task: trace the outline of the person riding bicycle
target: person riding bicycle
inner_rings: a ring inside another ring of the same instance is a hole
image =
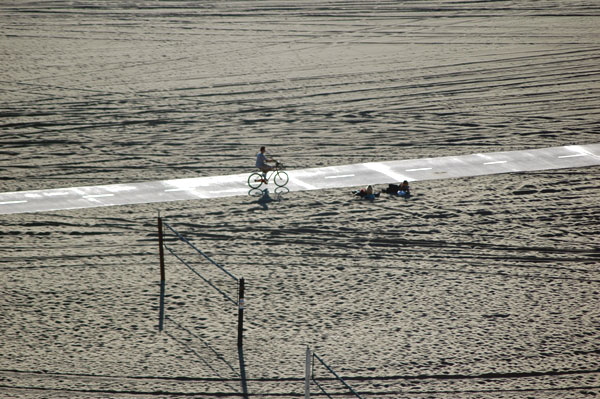
[[[264,180],[266,181],[266,173],[275,169],[275,167],[268,164],[268,162],[276,162],[276,161],[272,159],[268,159],[266,155],[265,154],[266,150],[266,146],[262,146],[259,153],[257,153],[256,160],[256,167],[262,171]]]
[[[258,188],[263,184],[268,184],[271,179],[277,187],[277,189],[280,189],[286,185],[289,181],[289,176],[284,170],[284,165],[276,160],[274,159],[269,159],[266,154],[266,147],[262,146],[256,156],[256,167],[260,170],[252,172],[248,178],[248,185],[251,189],[250,192]],[[267,162],[275,162],[274,166]]]

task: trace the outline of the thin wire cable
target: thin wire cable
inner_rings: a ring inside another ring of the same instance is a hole
[[[215,286],[211,281],[207,279],[198,272],[191,266],[186,262],[170,248],[166,245],[165,244],[165,248],[179,260],[187,267],[198,276],[204,280],[204,281],[221,294],[227,299],[237,306],[237,302],[232,299],[225,293]]]
[[[356,396],[357,398],[362,399],[362,397],[348,384],[328,365],[324,362],[324,360],[320,358],[317,354],[313,352],[313,359],[315,358],[320,361],[321,364],[343,384],[346,388],[350,390],[350,392]],[[315,379],[314,381],[314,374],[313,377],[313,381],[322,389],[321,387]],[[325,391],[323,392],[328,396],[329,396]]]
[[[223,267],[211,259],[210,257],[200,250],[186,238],[184,237],[174,229],[168,224],[165,222],[162,223],[169,228],[179,239],[187,244],[195,250],[209,261],[214,265],[216,266],[236,281],[240,280],[234,275],[228,271]]]

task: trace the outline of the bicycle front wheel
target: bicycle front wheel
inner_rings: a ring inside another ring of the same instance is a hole
[[[257,189],[261,186],[263,182],[263,178],[262,174],[255,172],[249,176],[248,181],[248,186],[253,189]]]
[[[281,171],[277,171],[274,176],[274,182],[277,186],[281,187],[285,186],[288,182],[289,178],[286,172]]]

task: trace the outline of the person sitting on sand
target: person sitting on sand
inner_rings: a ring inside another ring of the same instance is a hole
[[[408,181],[405,180],[405,181],[399,184],[389,184],[388,187],[381,191],[383,192],[394,195],[406,197],[410,196],[410,190],[409,186]]]
[[[409,184],[407,180],[404,180],[402,184],[399,186],[398,193],[399,196],[409,196],[410,194],[410,189]]]
[[[268,159],[265,153],[266,153],[266,147],[262,146],[259,153],[257,153],[256,160],[256,167],[262,171],[263,173],[263,178],[266,183],[266,173],[269,171],[274,170],[274,167],[268,164],[268,162],[274,162],[274,160],[272,159]]]
[[[355,191],[354,194],[364,199],[373,200],[377,197],[379,197],[380,193],[374,193],[374,190],[372,185],[368,185],[367,187],[358,191]]]

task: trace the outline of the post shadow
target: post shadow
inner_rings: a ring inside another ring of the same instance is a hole
[[[241,379],[240,379],[243,396],[246,399],[250,398],[249,397],[247,383],[247,378],[246,374],[244,357],[243,346],[238,346],[238,354],[240,366],[240,375]]]
[[[248,398],[248,391],[244,357],[243,348],[243,324],[244,318],[245,296],[245,282],[244,278],[240,278],[239,282],[238,291],[238,343],[237,341],[239,363],[240,367],[240,380],[244,398]]]

